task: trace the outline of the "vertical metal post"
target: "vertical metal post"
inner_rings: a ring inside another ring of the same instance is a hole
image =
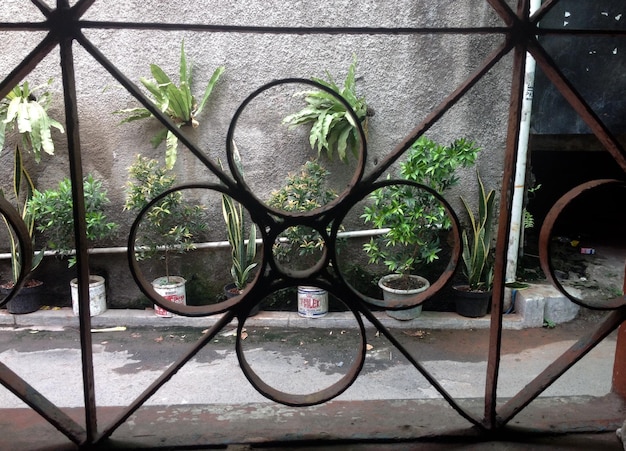
[[[72,186],[75,243],[78,272],[79,314],[82,369],[85,410],[86,436],[86,443],[92,443],[97,433],[96,409],[91,330],[91,321],[89,303],[89,288],[88,245],[86,235],[85,204],[84,200],[82,162],[80,145],[79,126],[72,43],[74,38],[71,34],[71,30],[61,29],[68,25],[73,20],[68,0],[58,0],[57,7],[65,17],[66,21],[60,21],[59,28],[55,32],[61,34],[60,45],[60,53],[64,94],[69,163]]]
[[[497,426],[497,391],[502,340],[502,323],[504,288],[506,272],[507,251],[511,219],[511,206],[515,182],[515,170],[518,150],[520,129],[520,120],[524,87],[526,51],[525,41],[522,36],[511,35],[507,38],[515,40],[515,45],[508,124],[506,149],[505,153],[503,177],[499,208],[499,215],[495,256],[494,278],[491,311],[491,320],[485,390],[484,423],[487,428],[494,430]],[[529,5],[528,0],[520,0],[518,5],[517,18],[529,23]]]
[[[622,323],[618,329],[613,371],[612,386],[612,391],[626,400],[626,323]],[[624,275],[623,290],[626,296],[626,267],[625,265]]]

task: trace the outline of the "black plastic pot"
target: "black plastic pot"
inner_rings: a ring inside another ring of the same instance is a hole
[[[30,286],[23,286],[19,291],[6,305],[7,311],[12,314],[25,314],[37,311],[41,306],[41,297],[43,296],[45,288],[43,282],[37,280],[38,284]],[[12,289],[3,287],[0,290],[3,296],[6,297]]]
[[[469,291],[469,287],[465,285],[453,287],[455,291],[455,302],[456,312],[462,316],[475,318],[484,316],[488,313],[491,297],[491,291]]]
[[[224,294],[228,300],[229,299],[232,298],[240,294],[236,288],[236,287],[235,283],[230,283],[224,286]],[[249,317],[258,314],[260,310],[260,305],[256,304],[251,310],[248,315]]]

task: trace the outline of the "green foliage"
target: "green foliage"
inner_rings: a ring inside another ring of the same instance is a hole
[[[57,189],[42,191],[35,190],[32,197],[29,201],[27,207],[37,224],[36,228],[40,233],[45,233],[48,239],[47,245],[50,249],[55,250],[61,255],[68,255],[74,247],[74,224],[71,182],[68,178],[64,178],[59,184]],[[117,224],[107,220],[104,210],[105,206],[110,203],[101,181],[97,180],[91,175],[87,175],[83,181],[85,208],[86,234],[87,240],[91,242],[111,236],[118,228]],[[76,257],[70,257],[69,262],[69,268],[76,264]]]
[[[299,173],[289,175],[284,186],[271,194],[268,205],[279,210],[291,212],[306,212],[322,207],[337,197],[337,193],[333,190],[325,187],[325,183],[330,173],[316,160],[310,160],[303,165]],[[274,244],[274,253],[280,261],[287,262],[296,255],[302,257],[311,256],[324,248],[324,241],[320,234],[312,228],[300,226],[294,226],[286,229],[281,236],[282,240]]]
[[[534,217],[526,208],[523,209],[522,224],[524,229],[534,228],[535,224]],[[527,189],[528,196],[535,194],[534,193],[542,187],[540,183],[539,185],[533,186]]]
[[[47,112],[52,97],[50,92],[46,90],[40,93],[38,100],[34,95],[53,83],[51,78],[46,85],[41,85],[31,89],[27,81],[20,85],[15,86],[0,103],[0,151],[4,149],[5,140],[8,133],[14,131],[19,135],[18,141],[15,145],[12,187],[12,201],[26,225],[30,236],[34,242],[34,220],[27,208],[27,203],[31,198],[35,189],[33,181],[23,161],[24,152],[32,153],[36,163],[41,162],[41,150],[50,155],[54,154],[54,145],[51,135],[51,128],[55,128],[63,133],[64,129],[60,123],[48,116]],[[12,272],[12,281],[16,281],[21,269],[21,259],[19,253],[19,243],[7,221],[3,216],[8,231],[11,256]],[[44,252],[40,251],[34,256],[31,271],[37,267],[43,258]],[[0,190],[0,195],[6,197],[4,190]]]
[[[28,152],[32,152],[36,162],[40,162],[42,150],[50,155],[54,155],[54,145],[51,135],[51,127],[55,128],[64,133],[64,128],[60,123],[48,116],[47,111],[51,101],[51,95],[50,91],[44,91],[37,100],[35,93],[51,84],[53,80],[49,80],[47,84],[38,86],[31,90],[27,81],[14,87],[0,104],[0,151],[4,146],[6,132],[16,129],[21,138],[21,148]]]
[[[358,157],[358,148],[360,139],[356,123],[348,113],[344,105],[334,96],[327,92],[319,90],[312,90],[298,93],[299,96],[303,96],[307,106],[301,110],[284,118],[283,123],[293,127],[303,124],[313,123],[309,136],[309,140],[312,150],[317,147],[318,157],[324,150],[328,157],[332,159],[335,150],[342,161],[347,161],[349,151]],[[356,58],[354,58],[342,88],[337,85],[330,74],[326,72],[328,81],[317,78],[312,79],[342,96],[349,104],[366,129],[367,105],[364,97],[358,97],[356,93]]]
[[[393,184],[376,190],[370,195],[371,204],[365,207],[362,217],[364,221],[379,229],[383,229],[384,233],[372,238],[363,246],[370,263],[384,263],[391,272],[407,276],[422,265],[430,263],[437,259],[441,250],[439,238],[441,231],[448,229],[451,225],[443,205],[431,194],[426,191],[407,184]],[[458,139],[448,146],[443,146],[422,136],[410,147],[406,160],[400,165],[400,175],[402,179],[425,185],[442,194],[459,181],[455,173],[458,168],[473,165],[479,150],[474,143],[463,139]]]
[[[169,257],[172,252],[182,253],[195,249],[193,238],[207,229],[203,213],[206,206],[199,204],[191,205],[185,201],[181,191],[174,191],[159,201],[148,210],[144,217],[138,234],[136,243],[139,247],[138,252],[138,258],[146,258],[153,257],[163,250],[163,257],[165,265],[166,276],[169,277]],[[176,175],[155,160],[146,158],[138,155],[132,166],[128,168],[130,178],[126,186],[126,200],[124,209],[138,214],[153,199],[174,186],[176,181]]]
[[[170,117],[177,127],[188,126],[197,127],[199,124],[197,118],[201,113],[219,78],[225,69],[222,65],[213,72],[199,105],[191,92],[192,78],[192,65],[187,62],[183,40],[181,47],[179,78],[179,86],[175,85],[167,74],[156,64],[150,64],[153,81],[142,77],[140,81],[153,97],[153,102],[158,109]],[[167,169],[172,169],[177,159],[178,138],[167,128],[162,128],[151,140],[152,145],[156,148],[164,141],[166,142],[165,160]],[[128,115],[122,122],[123,123],[155,117],[145,108],[134,108],[115,111],[114,113]]]
[[[222,197],[222,211],[227,230],[229,243],[231,247],[231,258],[233,263],[231,267],[231,275],[237,289],[242,290],[245,288],[251,272],[257,265],[254,261],[256,254],[256,228],[255,224],[251,224],[247,244],[244,236],[245,224],[242,205],[234,201],[231,197],[224,194]],[[243,169],[239,153],[236,145],[233,141],[233,153],[238,170],[243,175]]]
[[[464,265],[464,274],[467,279],[470,291],[487,291],[491,290],[493,279],[493,263],[491,254],[495,201],[495,190],[490,190],[487,194],[480,176],[477,171],[477,178],[479,186],[479,194],[478,213],[476,217],[463,196],[461,199],[469,217],[470,222],[471,238],[466,229],[462,233],[463,245],[462,257]]]
[[[231,274],[237,289],[243,290],[249,278],[251,271],[258,265],[254,261],[256,254],[256,227],[253,223],[250,228],[249,237],[246,244],[244,233],[245,228],[242,205],[236,202],[230,196],[222,195],[222,210],[228,233],[228,240],[231,246],[231,255],[233,264],[231,268]]]
[[[554,321],[547,319],[544,318],[543,325],[544,328],[552,329],[556,327],[556,323]]]

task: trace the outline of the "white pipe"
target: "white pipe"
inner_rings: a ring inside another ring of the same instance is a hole
[[[533,96],[535,71],[536,64],[530,53],[526,54],[526,62],[525,86],[520,123],[520,131],[518,143],[518,151],[515,178],[515,183],[512,202],[511,220],[507,258],[506,282],[514,282],[516,278],[517,264],[520,248],[523,244],[522,236],[523,232],[523,208],[525,188],[525,180],[527,168],[527,159]],[[531,16],[541,6],[541,0],[531,0],[530,9]]]
[[[350,238],[367,237],[385,234],[390,230],[388,228],[378,229],[362,230],[343,232],[338,232],[338,238]],[[111,254],[126,253],[128,248],[123,246],[118,247],[94,248],[87,249],[89,254]],[[194,244],[195,249],[210,249],[225,248],[230,246],[229,241],[218,241],[214,242],[206,242]],[[58,256],[60,252],[47,250],[49,251],[44,251],[44,256]],[[11,253],[0,253],[0,260],[11,259]],[[72,250],[63,255],[75,255],[76,251]],[[256,243],[258,244],[262,244],[262,240],[257,238]],[[285,238],[280,240],[286,242],[289,241]],[[137,250],[141,250],[141,248],[137,248]]]

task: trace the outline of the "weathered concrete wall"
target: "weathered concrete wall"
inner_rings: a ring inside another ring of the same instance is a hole
[[[224,65],[226,69],[201,117],[199,129],[185,131],[211,159],[225,161],[225,138],[231,120],[238,106],[252,91],[275,78],[325,76],[325,69],[341,83],[354,54],[357,58],[358,91],[376,112],[369,122],[367,172],[389,153],[410,131],[479,65],[501,41],[501,37],[428,35],[421,36],[345,35],[297,35],[101,29],[85,29],[84,34],[129,79],[138,83],[139,77],[150,77],[149,64],[158,63],[168,74],[177,75],[181,40],[185,41],[188,58],[193,64],[195,81],[192,91],[199,95],[216,66]],[[298,26],[368,26],[387,27],[500,25],[499,19],[484,0],[426,2],[337,1],[320,3],[300,1],[191,2],[97,1],[84,16],[85,20],[196,23],[229,25]],[[133,217],[122,210],[127,170],[136,154],[163,158],[164,146],[153,149],[148,141],[158,128],[153,120],[121,125],[113,111],[139,105],[78,43],[74,47],[84,171],[103,178],[112,202],[108,214],[121,224],[119,238],[99,245],[123,246]],[[477,164],[488,186],[500,188],[510,80],[510,57],[505,58],[427,134],[445,143],[464,136],[476,141],[484,149]],[[289,135],[277,125],[286,112],[282,108],[290,96],[276,92],[255,104],[234,135],[243,157],[247,182],[261,199],[280,186],[286,174],[314,155],[303,131]],[[68,172],[67,151],[63,136],[56,134],[57,152],[33,169],[39,189],[51,188]],[[5,76],[42,37],[41,33],[4,32],[5,51],[0,63],[0,75]],[[61,78],[58,51],[53,51],[27,79],[42,81],[54,76],[55,103],[51,114],[62,116]],[[180,181],[217,181],[201,163],[182,147],[176,167]],[[39,11],[27,1],[7,0],[0,7],[0,20],[42,20]],[[117,280],[111,283],[113,305],[125,306],[137,297],[138,291],[123,292]],[[474,171],[463,172],[460,187],[450,192],[449,197],[457,207],[459,192],[475,187]],[[329,162],[338,187],[351,178],[351,167]],[[209,239],[225,239],[219,209],[213,215],[216,231]],[[10,151],[1,154],[3,180],[8,180]],[[125,259],[111,256],[108,264],[120,268]]]

